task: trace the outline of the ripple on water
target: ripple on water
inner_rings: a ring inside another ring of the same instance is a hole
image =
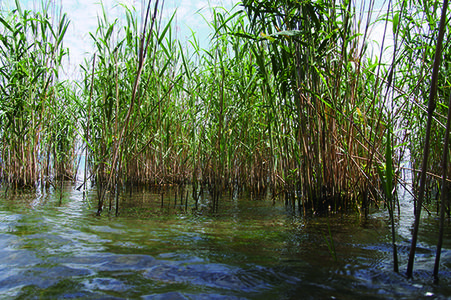
[[[193,299],[200,300],[222,300],[231,299],[229,300],[247,299],[228,295],[212,294],[192,294],[176,292],[170,292],[166,293],[158,294],[142,296],[141,298],[145,300],[189,300]]]
[[[42,260],[36,257],[35,253],[27,250],[17,249],[19,250],[0,250],[0,266],[7,268],[16,268],[33,266],[38,264],[42,262]]]
[[[146,255],[134,255],[128,254],[130,255],[108,255],[104,261],[96,268],[100,271],[120,271],[135,270],[133,271],[141,270],[145,270],[154,266],[159,263],[156,259],[150,256]]]
[[[311,221],[301,218],[293,224],[286,220],[284,207],[275,214],[273,205],[268,207],[272,214],[266,214],[266,207],[261,211],[253,210],[254,201],[249,204],[236,200],[222,215],[173,218],[173,215],[139,220],[128,218],[94,218],[92,210],[88,210],[78,196],[62,204],[44,204],[36,208],[18,211],[17,206],[0,213],[0,298],[34,298],[113,299],[113,295],[119,298],[168,299],[238,299],[245,297],[256,299],[321,299],[335,297],[339,299],[366,299],[445,297],[451,294],[451,252],[448,245],[442,254],[439,285],[433,285],[431,278],[435,253],[435,240],[423,238],[418,246],[413,280],[406,279],[403,272],[410,247],[411,221],[399,225],[398,236],[405,238],[397,244],[401,266],[399,275],[392,272],[392,257],[387,212],[373,215],[376,220],[362,224],[351,216],[333,218],[330,224],[337,252],[338,263],[329,257],[322,233],[328,233],[326,219],[315,218]],[[435,233],[435,222],[426,228],[424,235]],[[267,223],[268,215],[275,220]],[[279,228],[269,228],[268,224]]]
[[[70,267],[61,265],[49,267],[36,267],[32,269],[24,270],[20,270],[0,280],[0,290],[8,290],[24,286],[35,286],[39,288],[44,289],[56,284],[63,279],[76,277],[87,276],[92,274],[91,270]]]
[[[12,215],[7,215],[1,214],[0,217],[0,231],[5,232],[13,232],[17,231],[17,230],[16,226],[18,222],[23,217],[20,215],[16,215],[18,214]],[[1,238],[0,242],[2,240]]]
[[[169,260],[173,260],[184,261],[184,263],[202,263],[206,261],[205,259],[185,253],[176,253],[170,252],[172,253],[160,253],[157,257],[160,259]]]
[[[193,264],[185,264],[184,262],[162,261],[162,263],[154,266],[147,270],[144,274],[145,277],[155,280],[170,283],[188,283],[191,285],[204,286],[213,288],[245,292],[246,293],[257,292],[271,287],[271,285],[261,278],[261,276],[257,273],[245,270],[241,268],[217,263]]]
[[[98,277],[100,278],[94,278],[87,280],[86,279],[83,283],[87,290],[94,290],[111,291],[122,292],[127,290],[131,288],[131,286],[128,286],[123,282],[119,280],[112,278],[104,278]]]
[[[112,226],[98,225],[92,225],[88,227],[94,232],[112,233],[117,234],[124,234],[127,232],[122,229],[119,229],[111,227]]]

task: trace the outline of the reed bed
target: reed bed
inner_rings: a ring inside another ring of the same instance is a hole
[[[255,46],[265,78],[274,78],[274,83],[267,81],[266,86],[271,89],[271,94],[267,101],[272,121],[271,139],[273,144],[272,151],[276,151],[271,168],[276,174],[274,185],[282,187],[292,204],[297,198],[304,209],[319,211],[353,208],[368,208],[369,201],[379,199],[379,176],[376,168],[383,160],[384,139],[388,115],[384,109],[383,84],[378,83],[378,78],[367,71],[372,62],[365,59],[364,41],[368,38],[365,24],[360,23],[368,7],[364,7],[361,12],[356,12],[350,2],[304,3],[288,2],[284,5],[244,0],[244,5],[250,18],[253,37],[258,41]]]
[[[98,18],[98,29],[90,34],[96,51],[81,67],[83,77],[76,89],[59,80],[58,74],[64,54],[63,39],[69,20],[61,13],[50,19],[45,11],[33,13],[17,9],[8,14],[2,14],[2,103],[1,112],[2,164],[1,175],[4,181],[20,186],[73,178],[75,173],[77,140],[83,144],[86,161],[85,181],[92,180],[97,186],[100,213],[109,197],[111,204],[123,186],[178,184],[192,183],[194,196],[205,186],[214,195],[230,189],[258,194],[266,191],[305,212],[354,209],[366,214],[371,204],[378,205],[388,196],[383,187],[391,178],[395,195],[402,169],[419,170],[424,136],[425,105],[438,17],[431,12],[437,1],[428,1],[421,7],[411,1],[400,1],[381,8],[382,12],[375,13],[373,0],[360,5],[351,1],[278,1],[274,2],[245,0],[230,11],[220,8],[212,9],[210,45],[205,49],[201,48],[195,35],[184,45],[173,30],[176,14],[163,18],[164,1],[149,1],[142,16],[132,8],[124,7],[123,17],[109,21],[106,10]],[[440,74],[438,109],[435,118],[431,161],[439,162],[447,107],[444,100],[449,94],[449,47],[445,46],[444,65]],[[368,52],[371,22],[383,24],[394,43],[390,47],[384,38],[377,57]],[[432,175],[427,186],[430,195],[439,190],[440,182]],[[431,163],[430,174],[441,174],[440,163]],[[387,161],[387,149],[391,149],[391,160]],[[414,187],[419,182],[414,171]],[[403,165],[408,159],[412,165]]]
[[[16,187],[48,185],[55,179],[74,179],[75,169],[73,162],[75,152],[77,117],[73,114],[72,107],[73,96],[68,88],[68,84],[59,80],[59,71],[63,58],[68,52],[63,46],[63,40],[69,21],[65,14],[55,13],[51,19],[48,12],[55,7],[48,5],[37,12],[22,10],[20,2],[16,0],[16,9],[8,13],[1,13],[0,18],[1,25],[0,34],[0,82],[1,92],[0,115],[1,163],[0,176],[3,182]]]
[[[432,71],[440,18],[441,3],[437,1],[424,1],[423,6],[413,1],[409,1],[406,5],[404,14],[409,11],[410,16],[404,16],[399,23],[399,33],[403,48],[399,55],[398,69],[401,75],[397,77],[394,84],[399,90],[400,97],[403,101],[400,111],[400,122],[408,131],[405,141],[408,145],[409,156],[413,178],[413,186],[417,189],[419,185],[422,157],[426,132],[426,127],[428,99],[431,86]],[[428,204],[433,199],[439,199],[440,184],[440,177],[443,172],[441,166],[446,119],[448,108],[448,99],[450,95],[450,68],[451,58],[449,37],[451,26],[448,19],[446,26],[446,32],[441,57],[442,61],[438,75],[437,94],[436,98],[437,102],[432,125],[429,164],[426,188],[426,197]],[[398,14],[402,13],[398,5]]]

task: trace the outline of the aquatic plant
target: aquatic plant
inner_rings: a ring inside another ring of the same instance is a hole
[[[331,230],[330,225],[329,219],[327,219],[328,237],[323,233],[322,232],[323,237],[326,242],[329,252],[333,258],[336,263],[337,261],[337,256],[333,238]]]
[[[399,32],[402,43],[401,55],[398,61],[398,67],[397,71],[400,75],[395,79],[394,84],[403,102],[400,102],[400,118],[404,127],[408,132],[406,142],[406,150],[408,150],[413,179],[413,187],[418,195],[419,190],[423,158],[423,152],[425,148],[428,106],[428,100],[430,93],[432,74],[440,18],[440,1],[422,1],[421,4],[415,1],[405,1],[404,9],[405,13],[404,17],[399,18]],[[440,182],[442,151],[442,143],[444,135],[447,111],[447,100],[450,94],[449,84],[450,66],[451,61],[449,35],[451,26],[448,20],[445,24],[445,35],[442,50],[441,63],[438,70],[436,101],[436,106],[432,115],[430,135],[428,174],[425,179],[425,200],[426,204],[438,196],[440,189]]]
[[[446,26],[446,20],[447,18],[446,13],[448,6],[448,0],[444,0],[441,15],[438,37],[436,44],[430,90],[428,102],[427,117],[427,121],[424,146],[423,154],[423,158],[421,166],[421,172],[419,189],[418,194],[418,201],[415,208],[415,218],[414,227],[412,235],[411,248],[409,255],[409,259],[407,267],[407,277],[412,278],[414,260],[421,212],[425,189],[426,181],[426,173],[430,150],[431,129],[434,111],[436,107],[436,101],[438,80],[438,76],[441,62],[442,50],[442,43],[443,43]]]
[[[99,22],[99,28],[92,36],[97,48],[98,64],[85,63],[84,96],[90,100],[85,117],[89,115],[88,127],[84,129],[92,169],[99,191],[109,190],[118,183],[130,185],[192,182],[194,199],[200,185],[208,185],[212,194],[231,188],[246,189],[258,193],[271,186],[274,195],[283,194],[293,206],[297,199],[300,209],[316,211],[334,210],[360,207],[366,215],[370,202],[379,200],[377,164],[384,159],[382,142],[389,113],[386,107],[390,82],[384,83],[389,74],[379,63],[365,56],[365,41],[368,35],[369,21],[361,25],[365,9],[373,6],[372,2],[357,14],[349,2],[329,6],[324,3],[285,4],[245,1],[242,9],[237,8],[233,13],[220,9],[212,9],[210,49],[201,49],[194,35],[189,48],[174,41],[171,28],[172,16],[161,31],[159,23],[149,40],[149,58],[142,66],[142,81],[136,88],[137,105],[130,101],[135,95],[130,84],[138,70],[140,43],[135,12],[125,9],[127,24],[122,32],[117,20],[108,22],[105,11]],[[401,161],[402,152],[395,152],[395,162]],[[121,149],[117,144],[121,133]]]
[[[389,213],[390,219],[392,238],[393,256],[393,260],[394,272],[399,272],[398,259],[397,248],[396,241],[394,216],[395,204],[394,188],[395,174],[394,175],[392,156],[393,156],[392,145],[392,141],[391,136],[390,129],[388,129],[386,139],[385,164],[379,166],[379,175],[382,183],[382,187],[386,198],[386,202]]]
[[[60,80],[59,73],[63,58],[68,52],[63,46],[63,41],[69,22],[65,14],[56,14],[49,17],[50,3],[42,6],[42,11],[35,12],[21,9],[20,1],[15,1],[16,8],[9,13],[1,12],[0,19],[2,26],[0,33],[0,86],[2,94],[0,100],[1,178],[5,182],[16,187],[35,186],[39,183],[48,185],[53,179],[74,179],[74,149],[76,141],[76,118],[72,110],[73,97],[68,88],[68,84]]]
[[[102,212],[106,191],[113,197],[118,194],[118,185],[128,182],[132,184],[147,183],[152,180],[161,180],[166,181],[165,169],[175,164],[165,164],[172,146],[170,126],[181,123],[163,118],[169,109],[173,117],[178,116],[170,109],[178,109],[168,96],[176,93],[175,86],[178,82],[174,70],[177,60],[171,52],[175,46],[172,38],[166,39],[166,34],[170,34],[171,19],[164,28],[157,19],[159,7],[158,0],[153,6],[149,0],[146,16],[143,20],[142,32],[138,34],[138,18],[135,10],[124,7],[126,24],[123,28],[116,29],[120,26],[119,20],[109,21],[105,9],[99,18],[97,31],[91,35],[96,46],[96,64],[87,61],[84,67],[84,92],[89,101],[87,109],[84,114],[88,123],[84,128],[84,135],[93,179],[98,186],[99,198],[98,211]],[[152,176],[160,163],[162,175]],[[112,198],[108,206],[112,208]],[[159,147],[168,147],[168,151]],[[156,144],[156,148],[151,148]]]
[[[268,63],[262,63],[258,66],[265,72],[265,79],[273,75],[274,84],[268,81],[265,85],[272,92],[266,99],[269,119],[275,120],[269,125],[272,156],[276,158],[273,167],[285,189],[289,191],[298,190],[302,196],[302,207],[316,211],[333,210],[359,207],[366,211],[370,201],[378,200],[378,174],[374,162],[383,160],[382,140],[388,115],[385,108],[389,98],[382,93],[387,88],[381,76],[389,76],[379,73],[380,64],[365,56],[365,42],[368,37],[369,22],[361,24],[365,10],[375,4],[370,1],[369,6],[362,5],[360,12],[356,12],[350,1],[336,2],[315,2],[278,1],[274,2],[254,1],[243,1],[252,27],[251,37],[255,40],[255,54],[261,54],[258,60],[264,62],[266,55]]]
[[[446,205],[449,204],[449,192],[448,194],[449,185],[447,181],[448,174],[447,173],[448,167],[449,138],[449,134],[451,123],[451,94],[448,103],[448,111],[444,142],[443,150],[442,167],[443,172],[442,176],[441,189],[440,208],[439,215],[439,231],[436,252],[436,257],[433,274],[435,283],[439,281],[438,273],[440,265],[440,260],[443,242],[444,229],[445,225],[444,222]]]

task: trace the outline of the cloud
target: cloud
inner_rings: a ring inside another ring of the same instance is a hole
[[[93,0],[62,0],[63,9],[68,15],[71,21],[71,25],[65,39],[65,44],[70,50],[70,62],[68,70],[69,76],[73,76],[75,72],[79,69],[78,66],[94,52],[92,39],[89,35],[90,31],[94,33],[97,28],[97,16],[101,16],[103,12],[99,1]],[[209,28],[201,14],[209,21],[211,21],[210,7],[220,6],[224,6],[223,1],[219,0],[202,1],[190,0],[166,0],[164,3],[163,18],[169,19],[176,10],[177,35],[182,41],[186,41],[191,35],[191,29],[199,35],[201,40],[206,40],[208,37]],[[121,3],[129,7],[134,7],[138,13],[147,5],[147,1],[131,0],[103,0],[103,4],[108,17],[110,21],[124,16],[124,8],[117,4]],[[230,7],[239,0],[230,0],[226,7]]]
[[[103,2],[90,0],[62,0],[63,11],[66,12],[71,22],[64,40],[64,45],[69,48],[70,55],[65,70],[68,77],[72,77],[76,76],[79,69],[79,65],[84,63],[84,60],[90,58],[94,52],[93,41],[89,33],[95,34],[98,26],[98,17],[102,18],[105,13],[110,23],[116,19],[123,17],[124,8],[118,4],[121,3],[129,7],[140,5],[137,1],[127,0],[129,1],[103,0]]]
[[[376,59],[384,63],[388,63],[392,61],[394,40],[393,39],[392,24],[388,23],[386,29],[383,15],[387,13],[387,2],[380,0],[374,0],[374,6],[370,6],[368,1],[356,2],[357,17],[362,21],[358,29],[361,34],[364,34],[365,27],[369,21],[369,26],[365,40],[359,39],[360,45],[361,48],[365,42],[366,50],[365,56],[374,60]],[[370,9],[371,13],[367,14]]]
[[[93,41],[88,33],[95,33],[98,26],[98,16],[102,16],[105,11],[110,22],[124,17],[124,9],[120,4],[135,8],[139,14],[147,4],[147,0],[60,0],[51,2],[58,6],[62,4],[62,11],[67,14],[70,24],[64,40],[64,46],[69,48],[70,57],[66,58],[65,68],[66,76],[73,78],[79,70],[79,65],[83,63],[85,59],[89,59],[94,52]],[[176,10],[177,35],[183,42],[187,39],[191,37],[191,29],[197,34],[200,40],[207,40],[210,28],[205,23],[212,20],[210,7],[223,7],[230,8],[239,1],[237,0],[166,0],[164,4],[163,18],[168,19]],[[20,0],[23,9],[38,10],[40,5],[37,1],[29,0]],[[0,0],[3,8],[11,8],[15,7],[14,0]],[[54,11],[59,11],[59,7]]]

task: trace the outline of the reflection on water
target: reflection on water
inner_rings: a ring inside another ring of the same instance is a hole
[[[392,273],[389,218],[384,211],[374,212],[367,221],[355,215],[337,214],[329,218],[338,261],[334,261],[328,249],[326,240],[330,239],[326,218],[303,218],[289,214],[282,203],[274,203],[267,199],[252,200],[223,197],[220,201],[219,210],[213,214],[208,209],[208,196],[200,200],[198,212],[193,212],[194,204],[176,201],[175,190],[165,191],[162,208],[160,193],[144,191],[123,195],[121,201],[121,215],[116,217],[107,213],[98,218],[89,202],[94,200],[83,201],[82,193],[66,185],[61,198],[59,193],[25,193],[5,196],[4,191],[0,198],[0,297],[4,299],[61,299],[290,299],[352,299],[365,297],[369,299],[403,298],[412,299],[436,297],[445,299],[451,296],[451,230],[448,222],[446,230],[439,285],[432,285],[432,277],[438,221],[432,217],[426,217],[422,220],[415,266],[414,280],[407,280],[404,275]],[[409,211],[412,205],[404,198],[403,211],[397,223],[401,270],[405,270],[410,244],[409,240],[413,219]]]

